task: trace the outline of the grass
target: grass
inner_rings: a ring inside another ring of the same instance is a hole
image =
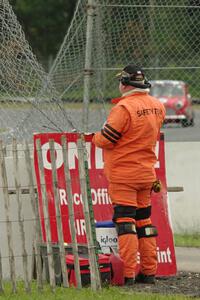
[[[5,283],[3,287],[4,289],[4,293],[0,295],[0,300],[64,300],[68,299],[77,300],[113,300],[132,300],[130,299],[139,300],[188,300],[192,298],[181,295],[163,295],[156,293],[148,293],[134,292],[134,290],[124,288],[114,287],[107,287],[102,289],[102,291],[94,292],[89,288],[85,288],[78,290],[74,288],[70,288],[66,289],[61,287],[56,287],[55,293],[52,292],[49,285],[45,285],[42,292],[38,292],[37,288],[36,283],[32,283],[31,289],[31,293],[27,294],[24,290],[23,282],[17,282],[17,293],[13,295],[11,288],[11,284]],[[175,246],[194,247],[200,247],[200,233],[192,234],[184,233],[186,234],[174,234]],[[196,298],[200,300],[200,298]]]
[[[33,107],[31,103],[19,102],[0,102],[0,109],[5,109],[9,110],[10,109],[15,110],[19,110],[24,109],[22,110],[30,109]],[[79,110],[83,108],[83,102],[61,102],[60,105],[66,109],[70,109]],[[112,106],[112,105],[109,100],[108,102],[103,103],[105,104],[98,102],[92,102],[89,104],[89,108],[92,110],[101,109],[105,106],[106,110],[107,108],[109,111]],[[42,109],[48,108],[48,110],[51,105],[54,110],[59,108],[58,107],[56,103],[57,102],[51,103],[46,102],[38,104],[37,103],[37,107],[39,107]],[[56,104],[56,108],[55,106]]]
[[[200,110],[200,104],[193,104],[192,106],[194,110]]]
[[[31,102],[22,102],[18,101],[14,102],[10,101],[2,102],[0,100],[0,109],[12,109],[16,110],[25,109],[30,109],[32,106]],[[103,102],[90,102],[89,104],[89,108],[92,110],[101,109],[104,107],[109,111],[112,107],[114,105],[112,105],[110,100]],[[74,103],[73,101],[69,102],[68,101],[64,101],[60,103],[62,107],[63,107],[66,109],[71,109],[78,110],[83,108],[83,102],[74,100]],[[45,102],[38,104],[40,108],[44,109],[47,108],[52,105],[52,108],[55,109],[56,101],[52,103],[51,103],[47,101],[45,104]],[[198,104],[193,104],[192,106],[195,111],[200,110],[200,105]]]
[[[60,287],[56,289],[55,293],[51,292],[50,287],[46,285],[42,292],[38,292],[36,285],[32,285],[32,290],[30,294],[25,293],[23,287],[22,283],[18,286],[18,290],[16,294],[12,294],[10,286],[6,285],[4,294],[1,294],[0,299],[15,300],[64,300],[68,299],[77,300],[121,300],[128,300],[132,299],[137,300],[171,300],[192,299],[181,295],[164,295],[148,293],[143,293],[135,292],[129,289],[124,288],[120,288],[114,287],[104,288],[100,291],[94,292],[89,288],[85,288],[78,290],[74,288],[70,288],[66,289]],[[195,299],[200,299],[199,297]]]
[[[0,133],[6,132],[8,130],[5,128],[0,128]]]
[[[182,247],[200,247],[200,233],[193,234],[185,233],[183,234],[174,234],[174,240],[175,246]]]

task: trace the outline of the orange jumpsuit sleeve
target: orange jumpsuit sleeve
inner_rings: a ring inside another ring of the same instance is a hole
[[[130,125],[130,115],[126,108],[120,105],[116,105],[116,106],[112,108],[106,122],[105,123],[100,132],[95,133],[95,134],[92,141],[98,147],[103,148],[110,149],[114,148],[118,141],[122,136],[128,129]]]

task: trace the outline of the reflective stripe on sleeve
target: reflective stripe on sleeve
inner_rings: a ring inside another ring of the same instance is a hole
[[[116,143],[116,139],[115,141],[113,138],[106,134],[104,130],[102,128],[101,133],[106,139],[107,139],[114,144]]]
[[[105,128],[109,129],[112,133],[116,135],[120,138],[122,136],[121,133],[116,130],[108,124],[106,123],[104,127]]]

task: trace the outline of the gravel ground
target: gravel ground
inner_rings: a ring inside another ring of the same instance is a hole
[[[193,297],[199,297],[200,299],[200,273],[186,272],[178,272],[177,276],[156,278],[156,282],[155,285],[140,284],[136,284],[132,287],[126,287],[126,289],[131,289],[138,292],[153,293],[159,293],[165,295],[175,294]]]

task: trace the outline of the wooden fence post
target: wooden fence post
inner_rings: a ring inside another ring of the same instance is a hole
[[[92,226],[94,226],[92,218],[89,207],[88,200],[89,202],[88,195],[87,178],[88,174],[86,174],[85,161],[87,164],[87,154],[86,150],[85,145],[82,138],[80,136],[77,142],[78,149],[79,171],[79,173],[81,191],[83,203],[83,207],[85,219],[86,231],[86,235],[87,239],[89,256],[90,264],[91,286],[92,290],[97,290],[101,289],[101,282],[99,270],[98,266],[98,262],[96,252],[96,241],[94,241],[94,237],[92,231]]]
[[[36,142],[36,148],[37,152],[38,162],[40,173],[40,179],[42,195],[42,201],[44,201],[44,206],[43,204],[44,211],[45,229],[46,233],[47,245],[47,254],[49,270],[50,280],[50,284],[53,292],[54,290],[55,292],[55,273],[54,266],[53,251],[51,239],[50,222],[48,206],[48,200],[46,190],[45,180],[44,173],[44,169],[42,153],[41,144],[39,139],[37,139]]]
[[[25,236],[23,219],[22,212],[22,202],[20,196],[20,190],[21,186],[20,181],[19,167],[18,152],[16,139],[13,139],[13,161],[14,173],[14,177],[16,192],[16,196],[18,207],[18,213],[19,227],[21,239],[22,247],[22,258],[23,262],[24,280],[25,288],[26,292],[30,292],[30,286],[28,272],[28,258],[25,243]]]
[[[4,152],[3,145],[2,141],[0,141],[0,168],[2,180],[3,188],[4,203],[6,219],[7,230],[8,246],[9,255],[10,273],[12,285],[12,289],[13,293],[16,293],[17,289],[16,282],[15,261],[13,250],[12,230],[12,228],[9,215],[9,203],[8,184],[6,168]]]
[[[57,172],[55,154],[54,140],[50,139],[49,141],[52,170],[52,183],[54,195],[54,200],[56,212],[56,220],[58,236],[60,255],[61,268],[63,280],[63,286],[65,287],[69,287],[67,272],[66,260],[64,243],[63,232],[61,216],[60,203],[60,201],[58,191],[58,187]]]
[[[75,218],[73,204],[73,200],[71,183],[71,179],[69,167],[68,156],[67,143],[66,136],[62,134],[61,138],[62,150],[63,154],[64,170],[64,177],[66,184],[67,197],[68,205],[68,211],[70,228],[72,244],[73,253],[74,257],[74,265],[76,278],[77,286],[78,289],[81,289],[82,287],[81,279],[79,261],[78,248],[77,241],[75,225]]]
[[[34,245],[36,258],[36,262],[37,282],[38,290],[42,290],[43,286],[42,277],[42,264],[40,250],[40,245],[42,241],[41,225],[40,220],[38,202],[38,200],[35,193],[34,186],[34,182],[32,170],[32,166],[30,153],[29,146],[27,142],[25,142],[24,155],[25,153],[25,162],[28,178],[29,189],[31,204],[33,213],[35,220],[34,225],[35,229],[36,239],[36,241],[34,237]]]

